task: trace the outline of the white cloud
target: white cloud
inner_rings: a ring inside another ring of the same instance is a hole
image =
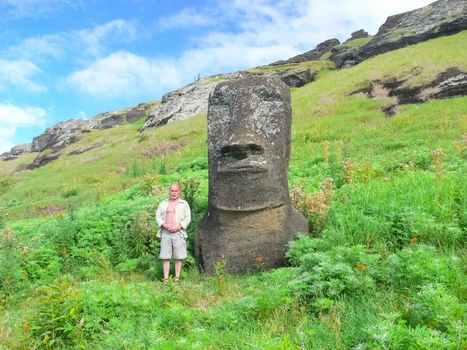
[[[165,16],[158,19],[157,24],[159,28],[164,29],[173,29],[182,27],[205,26],[214,24],[217,21],[216,16],[204,9],[203,10],[199,10],[195,8],[183,8],[180,12],[175,14],[171,16]]]
[[[95,27],[94,28],[75,31],[70,34],[71,39],[77,41],[80,46],[84,47],[84,53],[93,56],[99,56],[108,49],[108,46],[117,42],[128,42],[137,40],[138,36],[138,30],[135,24],[129,21],[117,19]]]
[[[16,58],[20,58],[23,60],[39,61],[43,59],[55,59],[72,55],[79,59],[84,56],[88,56],[97,57],[109,51],[109,47],[118,43],[124,43],[138,40],[141,30],[138,29],[136,24],[130,21],[116,19],[94,27],[85,29],[25,38],[24,40],[2,52],[3,57]]]
[[[8,150],[12,148],[14,144],[12,140],[15,136],[18,127],[32,127],[36,126],[43,127],[45,124],[45,120],[47,113],[45,110],[39,107],[21,107],[9,104],[0,104],[0,153]]]
[[[174,86],[180,84],[180,76],[174,66],[166,62],[153,60],[123,51],[119,51],[97,60],[90,64],[87,68],[73,73],[67,78],[67,82],[77,87],[81,90],[91,95],[111,98],[140,95],[143,90],[145,92],[156,91],[161,87]]]
[[[31,76],[35,75],[35,74],[40,72],[39,68],[34,64],[28,61],[16,61],[6,60],[0,59],[0,91],[4,90],[9,87],[18,87],[22,88],[27,91],[34,92],[44,91],[47,89],[45,87],[36,83],[31,80]]]
[[[43,58],[57,58],[63,56],[66,50],[70,45],[69,41],[62,35],[53,34],[47,35],[35,37],[30,37],[25,39],[19,43],[7,49],[4,53],[5,56],[10,57],[19,57],[24,60],[40,60]]]

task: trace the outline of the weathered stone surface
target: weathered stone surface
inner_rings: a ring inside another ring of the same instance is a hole
[[[5,161],[17,159],[19,155],[23,153],[27,153],[31,152],[32,147],[31,143],[27,143],[23,144],[20,144],[13,147],[9,152],[5,152],[1,154],[0,155],[0,159]]]
[[[371,41],[362,47],[361,59],[365,59],[386,52],[411,45],[434,38],[457,33],[463,30],[467,29],[466,0],[439,0],[425,7],[412,11],[388,17],[386,21],[379,29],[378,33],[373,37]]]
[[[88,128],[93,129],[104,129],[113,128],[125,122],[132,123],[144,117],[149,112],[150,106],[146,104],[139,104],[138,106],[128,111],[122,110],[101,113],[96,116],[89,121]]]
[[[200,113],[207,111],[207,102],[209,94],[214,88],[218,81],[204,78],[174,91],[166,94],[162,97],[161,103],[150,111],[148,117],[140,130],[142,132],[150,128],[164,125],[172,121],[186,119]]]
[[[361,49],[358,47],[347,47],[343,46],[341,47],[337,47],[332,50],[332,55],[328,58],[335,63],[336,68],[347,68],[357,64],[362,61],[361,54]]]
[[[183,120],[194,116],[200,113],[206,112],[208,107],[208,99],[209,95],[214,89],[217,84],[222,81],[228,81],[250,75],[242,71],[237,73],[227,74],[204,78],[164,95],[161,100],[161,103],[152,109],[144,125],[140,128],[140,132],[143,132],[149,128],[161,126],[176,120]]]
[[[374,56],[390,51],[419,43],[434,38],[454,34],[467,29],[467,16],[465,4],[465,0],[439,0],[425,7],[404,13],[388,17],[386,21],[379,29],[378,33],[366,44],[358,48],[348,48],[344,46],[333,48],[330,60],[336,64],[336,68],[344,68],[352,66]],[[352,34],[352,40],[354,37],[363,37],[365,32],[358,31]]]
[[[51,154],[47,154],[43,155],[39,154],[34,160],[33,163],[30,164],[26,166],[26,169],[31,170],[41,167],[54,160],[58,159],[60,155],[59,153],[53,153]]]
[[[351,38],[347,39],[349,40],[347,41],[361,38],[365,38],[369,36],[368,32],[367,32],[362,29],[359,30],[352,33],[351,34]]]
[[[291,87],[300,87],[305,85],[315,80],[316,78],[316,73],[312,71],[307,69],[308,70],[296,71],[291,72],[287,71],[280,72],[276,75],[288,86]]]
[[[88,121],[84,120],[72,119],[57,124],[50,128],[46,129],[44,133],[38,136],[33,138],[31,150],[33,152],[40,152],[48,148],[57,149],[63,148],[63,147],[76,141],[77,139],[75,132],[83,129],[88,126]]]
[[[397,97],[397,104],[395,105],[384,106],[383,111],[386,115],[394,115],[397,110],[397,105],[403,104],[421,103],[428,100],[462,96],[467,95],[467,73],[456,67],[452,67],[438,74],[432,82],[420,86],[406,87],[402,85],[407,79],[391,79],[389,78],[385,81],[374,81],[370,83],[368,87],[354,91],[350,94],[364,93],[371,97],[375,97],[373,93],[375,86],[380,86],[387,91],[387,96],[393,97]]]
[[[218,84],[209,99],[208,122],[209,190],[208,212],[198,225],[196,236],[196,256],[199,263],[208,273],[213,272],[214,261],[225,260],[227,272],[243,272],[256,269],[260,259],[262,269],[284,265],[285,261],[284,255],[289,241],[299,232],[308,232],[307,221],[300,213],[291,207],[288,189],[287,173],[290,150],[291,115],[289,88],[276,77],[249,77]]]
[[[293,57],[286,60],[281,60],[271,63],[272,66],[282,65],[286,64],[295,63],[299,63],[318,59],[325,53],[329,51],[334,47],[340,44],[339,40],[335,38],[324,41],[317,45],[315,49],[311,50],[299,55]]]

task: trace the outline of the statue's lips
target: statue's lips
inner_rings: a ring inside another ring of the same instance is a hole
[[[218,171],[220,173],[238,173],[242,172],[259,173],[265,173],[269,171],[269,167],[263,165],[251,164],[231,164],[220,167]]]

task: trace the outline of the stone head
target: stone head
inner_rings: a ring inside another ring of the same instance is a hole
[[[290,148],[291,113],[289,88],[276,77],[249,77],[218,84],[209,97],[208,118],[209,187],[209,204],[215,208],[234,211],[248,211],[276,207],[290,202],[288,188],[287,173]]]

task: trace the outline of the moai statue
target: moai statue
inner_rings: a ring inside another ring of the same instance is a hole
[[[304,216],[291,206],[288,185],[287,171],[290,152],[291,121],[290,89],[276,77],[249,77],[218,84],[209,99],[208,118],[209,193],[208,211],[199,224],[196,231],[196,256],[198,263],[208,273],[214,272],[214,262],[224,261],[226,271],[236,273],[281,266],[286,263],[285,254],[288,242],[294,238],[297,233],[308,233],[308,223]]]

